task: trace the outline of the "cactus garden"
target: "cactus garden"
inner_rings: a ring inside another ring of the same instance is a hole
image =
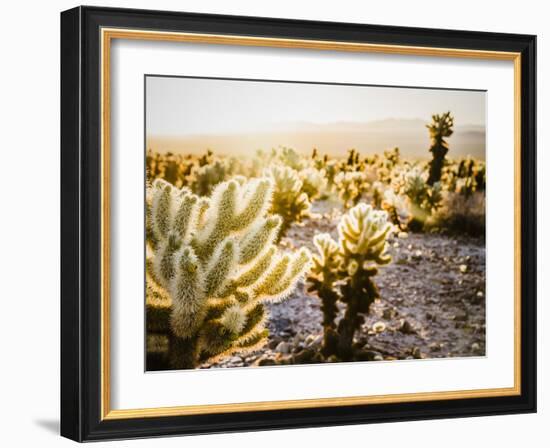
[[[272,366],[342,362],[373,362],[475,356],[485,356],[485,202],[486,175],[485,158],[454,149],[453,140],[459,121],[452,111],[432,109],[415,132],[424,135],[425,148],[414,157],[395,144],[375,150],[362,149],[360,139],[356,146],[324,151],[322,141],[313,146],[281,144],[274,139],[271,145],[242,154],[231,150],[220,140],[219,147],[198,145],[193,152],[173,142],[168,149],[160,140],[148,139],[145,160],[145,234],[146,368],[152,370]]]

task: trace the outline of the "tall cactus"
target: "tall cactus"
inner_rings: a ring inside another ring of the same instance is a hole
[[[389,263],[392,259],[387,252],[387,239],[392,227],[388,221],[386,212],[376,211],[369,205],[360,203],[348,211],[342,218],[338,226],[339,238],[337,243],[327,234],[315,235],[314,242],[319,254],[313,257],[313,265],[308,279],[309,291],[316,293],[322,302],[324,334],[323,353],[326,357],[334,356],[342,360],[350,360],[354,359],[353,337],[364,321],[362,314],[369,314],[370,305],[380,296],[373,277],[378,273],[378,267]],[[336,325],[336,319],[338,312],[337,301],[344,303],[346,307],[344,315]]]
[[[441,180],[442,171],[445,161],[445,157],[449,149],[448,143],[445,139],[453,134],[454,119],[450,112],[450,111],[440,115],[437,114],[432,116],[432,123],[426,126],[428,128],[432,144],[430,148],[433,157],[430,164],[429,176],[427,182],[430,186]]]
[[[273,196],[271,208],[271,212],[281,217],[282,222],[279,234],[279,239],[285,235],[292,224],[296,222],[300,222],[310,214],[310,208],[311,204],[307,195],[303,190],[303,183],[296,171],[288,166],[273,165],[266,170],[265,175],[272,180],[273,186]]]
[[[154,180],[147,197],[147,258],[146,262],[148,302],[152,304],[163,302],[170,318],[163,324],[170,337],[170,364],[172,368],[193,368],[203,362],[238,352],[244,352],[257,348],[266,342],[267,332],[263,324],[267,317],[266,302],[285,299],[310,264],[310,254],[305,248],[294,254],[281,254],[273,244],[281,225],[281,217],[267,215],[272,195],[272,182],[268,179],[239,182],[234,180],[218,184],[210,198],[200,198],[186,189],[178,189],[163,180]],[[154,305],[147,308],[152,317],[156,316]]]

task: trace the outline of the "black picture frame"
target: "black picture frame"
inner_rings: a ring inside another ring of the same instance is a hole
[[[61,13],[61,361],[61,435],[79,441],[289,428],[536,412],[536,87],[536,36],[526,35],[293,20],[92,7],[78,7]],[[101,109],[100,29],[104,27],[326,41],[331,41],[510,52],[521,53],[521,169],[520,174],[521,196],[521,350],[520,364],[521,394],[512,396],[328,407],[137,418],[102,419],[101,400],[101,216]]]

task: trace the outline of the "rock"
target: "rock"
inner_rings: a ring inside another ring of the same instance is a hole
[[[403,231],[399,232],[397,236],[399,237],[397,238],[404,239],[408,238],[408,233]]]
[[[466,312],[462,311],[459,311],[453,318],[453,320],[459,322],[463,322],[467,321],[468,317],[468,315]]]
[[[422,359],[422,357],[423,357],[419,347],[414,347],[411,352],[411,356],[412,355],[414,359]]]
[[[459,267],[459,271],[464,274],[465,273],[468,271],[468,266],[465,264],[461,264]]]
[[[259,366],[263,366],[276,365],[276,364],[275,360],[269,357],[260,357],[255,363],[255,365]]]
[[[399,322],[398,331],[399,331],[405,334],[412,334],[416,333],[416,332],[408,320],[402,318]]]
[[[373,324],[372,329],[375,333],[382,333],[386,328],[386,324],[383,322],[380,321]]]
[[[279,343],[275,349],[275,351],[284,354],[289,354],[291,350],[291,345],[287,342],[283,341]]]
[[[242,363],[243,361],[241,357],[237,356],[232,356],[229,361],[234,364]]]
[[[387,320],[393,319],[396,315],[397,313],[395,309],[391,308],[386,308],[383,310],[382,317]]]

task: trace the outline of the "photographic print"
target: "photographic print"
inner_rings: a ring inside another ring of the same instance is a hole
[[[147,75],[145,79],[146,323],[146,370],[253,367],[344,362],[371,362],[485,356],[485,277],[486,91],[183,77]]]

